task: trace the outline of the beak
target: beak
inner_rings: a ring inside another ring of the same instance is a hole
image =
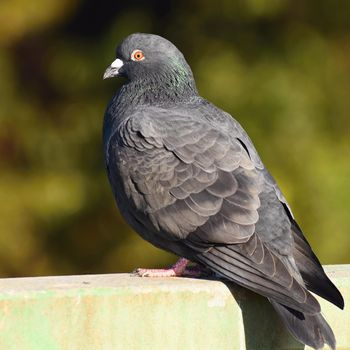
[[[117,58],[116,60],[112,62],[112,63],[106,70],[103,76],[103,79],[106,79],[114,77],[119,76],[119,70],[123,65],[124,64],[123,61]]]

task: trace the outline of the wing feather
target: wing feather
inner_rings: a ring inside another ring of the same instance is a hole
[[[306,289],[294,263],[289,257],[292,253],[292,238],[290,224],[281,213],[281,195],[267,177],[261,162],[250,142],[249,138],[236,126],[237,135],[228,135],[205,119],[191,118],[186,114],[170,116],[159,110],[153,114],[138,113],[121,124],[117,142],[122,145],[118,160],[119,167],[128,164],[124,169],[126,178],[125,190],[133,206],[129,211],[148,233],[146,238],[158,246],[172,246],[185,247],[193,259],[208,266],[218,274],[267,297],[299,311],[314,314],[320,311],[319,303]],[[269,232],[271,218],[277,222],[275,231]],[[114,154],[110,154],[107,159],[112,159]]]

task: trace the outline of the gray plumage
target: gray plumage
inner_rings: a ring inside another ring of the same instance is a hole
[[[206,266],[219,275],[268,298],[292,334],[301,341],[317,349],[328,343],[334,350],[335,339],[331,329],[320,313],[320,306],[309,290],[319,295],[343,309],[344,304],[342,296],[325,274],[318,260],[293,217],[291,210],[276,183],[264,166],[250,139],[238,122],[229,115],[198,95],[191,70],[180,51],[166,39],[151,34],[133,34],[125,39],[117,49],[118,64],[124,63],[118,68],[109,68],[104,77],[120,75],[127,77],[127,81],[112,99],[105,114],[103,134],[107,172],[120,211],[130,225],[145,239],[156,246]],[[145,59],[138,61],[130,59],[134,50],[142,50]]]

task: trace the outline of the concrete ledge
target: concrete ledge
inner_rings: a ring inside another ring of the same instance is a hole
[[[197,279],[179,278],[158,279],[140,278],[126,274],[92,275],[30,278],[0,279],[0,350],[112,350],[121,349],[126,350],[141,349],[226,350],[247,349],[251,350],[274,349],[304,349],[284,329],[268,302],[263,298],[235,286],[228,287],[222,282]],[[320,299],[322,305],[323,313],[335,332],[338,344],[337,349],[350,349],[350,312],[348,307],[343,311]],[[350,302],[350,265],[327,266],[327,273],[342,292],[346,303]]]

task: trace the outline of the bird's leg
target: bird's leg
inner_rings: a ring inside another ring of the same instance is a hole
[[[207,268],[201,265],[187,266],[190,262],[189,260],[184,258],[180,258],[176,263],[169,268],[165,269],[149,269],[139,268],[135,270],[135,273],[141,277],[178,277],[182,276],[189,277],[199,277],[204,275],[207,276],[213,273]]]
[[[184,258],[180,258],[176,263],[169,268],[167,269],[149,269],[139,268],[135,270],[136,274],[137,274],[141,277],[172,277],[183,276],[185,273],[187,269],[186,268],[189,262],[190,261]]]

